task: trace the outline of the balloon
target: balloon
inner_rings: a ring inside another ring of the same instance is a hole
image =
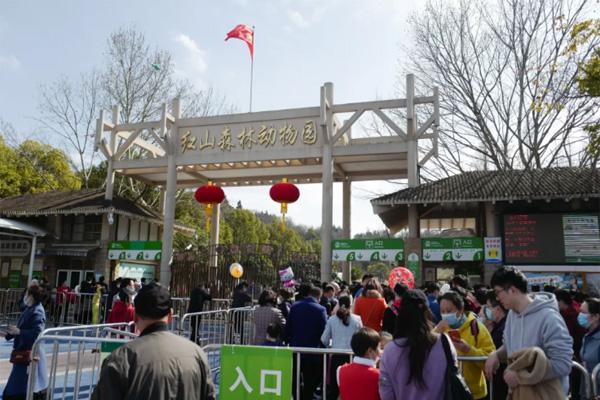
[[[238,263],[232,263],[229,268],[230,275],[234,278],[236,279],[240,278],[243,274],[243,267]]]
[[[414,277],[412,272],[408,269],[404,267],[397,267],[392,269],[388,278],[388,283],[389,287],[393,289],[396,285],[396,284],[400,283],[406,285],[410,289],[414,289],[415,285]]]

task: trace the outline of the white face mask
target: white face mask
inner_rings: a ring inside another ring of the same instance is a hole
[[[32,296],[26,296],[24,301],[27,306],[29,307],[33,305],[34,305],[34,300]]]

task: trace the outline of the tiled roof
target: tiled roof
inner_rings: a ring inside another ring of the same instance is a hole
[[[477,171],[467,172],[437,181],[424,184],[417,187],[405,189],[370,200],[373,206],[379,205],[422,204],[428,204],[454,202],[530,200],[549,199],[567,199],[600,197],[600,173],[597,169],[583,168],[551,168],[535,170],[490,171]]]
[[[161,214],[115,194],[112,201],[105,200],[103,189],[83,189],[71,191],[52,191],[5,198],[0,200],[0,217],[20,217],[62,214],[100,214],[112,212],[130,217],[136,217],[153,220],[162,225],[163,218]],[[192,232],[195,230],[177,221],[175,228],[181,231]]]
[[[100,189],[81,189],[83,190],[65,191],[54,191],[31,194],[0,199],[0,215],[4,216],[19,215],[19,216],[53,214],[71,212],[75,212],[84,214],[93,213],[102,213],[107,212],[111,209],[143,217],[157,219],[161,219],[161,216],[156,212],[119,196],[115,196],[111,202],[104,199],[104,191]]]

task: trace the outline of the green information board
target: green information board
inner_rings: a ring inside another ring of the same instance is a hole
[[[12,270],[14,271],[9,271],[8,277],[9,283],[9,288],[20,288],[21,286],[21,271],[16,271]]]
[[[153,260],[157,261],[161,259],[162,241],[114,241],[109,243],[108,258],[111,260]]]
[[[422,239],[422,256],[424,261],[452,261],[456,262],[479,261],[483,261],[484,249],[483,239],[479,237],[462,237],[458,238],[434,238]]]
[[[332,261],[388,261],[398,263],[404,259],[404,241],[400,239],[355,239],[351,240],[332,240]]]
[[[219,394],[219,400],[259,400],[274,399],[289,400],[292,395],[292,350],[285,348],[279,348],[236,346],[225,345],[221,349],[221,372]]]

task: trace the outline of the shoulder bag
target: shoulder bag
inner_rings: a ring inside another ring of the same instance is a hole
[[[447,363],[447,367],[445,377],[445,389],[444,400],[473,400],[472,395],[463,377],[459,371],[458,368],[454,362],[450,348],[450,344],[449,339],[446,335],[442,333],[440,339],[442,343]]]
[[[31,350],[12,350],[12,351],[10,355],[10,363],[15,364],[24,364],[28,365],[30,363],[31,359]]]

